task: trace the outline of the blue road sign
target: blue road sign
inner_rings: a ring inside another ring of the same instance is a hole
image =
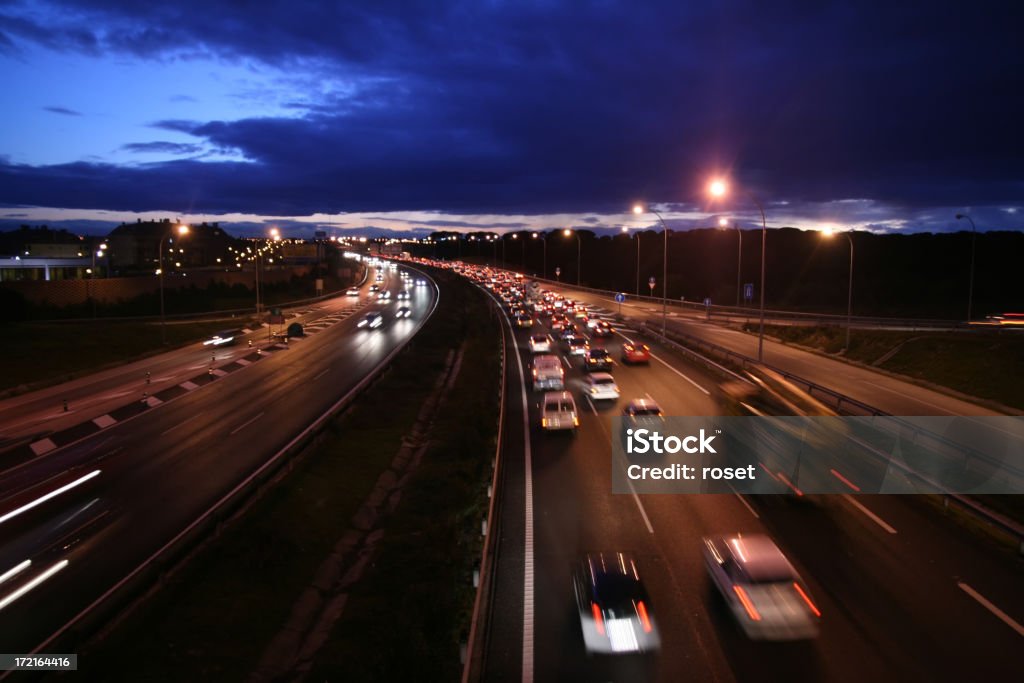
[[[751,301],[753,298],[753,291],[754,287],[753,283],[745,283],[743,290],[743,296],[746,301]]]
[[[624,293],[617,293],[614,298],[617,303],[621,303],[625,301],[626,297]]]

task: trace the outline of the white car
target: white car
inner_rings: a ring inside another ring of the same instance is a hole
[[[397,295],[397,300],[410,300],[410,294],[408,290],[401,290]]]
[[[552,340],[550,336],[546,334],[540,334],[536,335],[532,335],[529,340],[529,346],[531,353],[551,353],[552,347]]]
[[[383,316],[379,311],[375,311],[366,314],[359,322],[356,327],[372,329],[380,327],[383,323]]]
[[[576,430],[579,425],[578,413],[571,393],[564,391],[545,392],[541,405],[541,428],[546,431],[555,430]]]
[[[350,297],[358,297],[360,294],[360,290],[356,287],[352,287],[347,290],[346,294]]]
[[[425,286],[427,282],[423,279],[417,279],[415,283],[416,286]]]
[[[620,395],[620,391],[612,375],[604,372],[595,372],[586,376],[584,380],[584,392],[593,400],[617,400]]]
[[[703,551],[706,567],[712,579],[744,631],[751,639],[776,641],[810,639],[817,636],[821,612],[811,599],[809,591],[792,565],[769,537],[758,534],[737,534],[723,537],[705,538]]]
[[[397,309],[396,316],[398,318],[407,318],[411,316],[411,310],[406,306],[402,306]]]

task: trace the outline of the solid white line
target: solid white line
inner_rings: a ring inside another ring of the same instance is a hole
[[[329,367],[318,374],[313,378],[313,382],[314,381],[322,377],[330,371]]]
[[[261,412],[246,422],[237,427],[229,433],[233,435],[240,431],[257,420],[265,414],[262,411]]]
[[[705,394],[710,396],[710,392],[692,379],[659,357],[652,353],[649,356],[657,360]]]
[[[0,584],[1,584],[25,570],[32,564],[30,559],[26,559],[0,576]]]
[[[864,383],[881,390],[894,394],[903,398],[918,402],[939,410],[948,415],[954,415],[955,413],[943,407],[916,397],[867,380],[860,380]]]
[[[176,429],[181,426],[197,418],[201,415],[198,413],[194,415],[171,427],[165,430],[161,434],[161,436],[165,435]]]
[[[57,563],[30,581],[0,600],[0,611],[4,608],[33,589],[64,568],[70,563],[65,559]]]
[[[561,360],[562,360],[566,367],[567,368],[571,370],[573,368],[572,367],[568,360],[566,359],[564,355],[560,355]]]
[[[757,519],[759,519],[759,515],[745,498],[745,497],[738,492],[730,485],[730,489],[732,489],[733,493],[753,516]]]
[[[635,502],[641,514],[649,533],[654,534],[654,531],[651,523],[636,491],[631,481],[628,482]]]
[[[594,404],[588,395],[584,395],[584,396],[592,411],[595,416],[597,416],[598,412],[595,407]]]
[[[963,582],[957,582],[958,587],[968,594],[984,607],[1018,633],[1018,635],[1024,636],[1024,627],[967,584]]]
[[[897,530],[888,524],[883,520],[864,506],[851,495],[849,494],[841,494],[842,497],[890,534],[896,534]]]
[[[100,474],[100,470],[95,470],[81,477],[36,499],[33,501],[7,513],[0,517],[0,524],[55,497],[97,476]]]

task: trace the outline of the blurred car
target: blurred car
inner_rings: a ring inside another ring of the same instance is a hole
[[[396,312],[396,318],[407,318],[411,316],[411,312],[408,306],[400,306]]]
[[[375,282],[379,282],[378,283],[383,281],[383,273],[379,272],[377,272],[375,276]]]
[[[244,334],[244,330],[240,329],[229,329],[220,331],[214,334],[202,343],[205,346],[212,346],[217,347],[227,345],[233,345],[239,342],[239,337]]]
[[[616,654],[654,651],[660,649],[660,637],[654,618],[651,601],[639,576],[635,561],[632,557],[621,553],[586,554],[576,565],[573,574],[573,589],[585,647],[588,653]]]
[[[576,430],[579,425],[578,415],[576,405],[571,393],[564,391],[545,392],[542,400],[540,413],[541,421],[541,428],[546,431],[557,430]]]
[[[518,327],[523,328],[532,327],[533,323],[532,317],[526,312],[521,312],[516,317],[516,323]]]
[[[648,345],[630,342],[625,342],[622,346],[622,353],[621,360],[625,363],[634,364],[650,362],[650,350]]]
[[[562,340],[566,340],[579,334],[579,331],[575,324],[569,323],[565,323],[562,327],[559,332],[559,336]]]
[[[532,384],[534,390],[543,389],[564,389],[564,370],[558,356],[542,354],[535,357],[532,364]]]
[[[389,290],[385,290],[378,293],[378,300],[385,301],[390,300],[391,296],[391,292]]]
[[[651,398],[636,398],[629,401],[623,409],[623,418],[620,423],[620,438],[624,449],[626,448],[627,438],[627,430],[647,429],[652,432],[666,432],[665,420],[661,407]]]
[[[381,312],[377,311],[367,313],[356,326],[360,328],[369,328],[371,329],[380,327],[383,323],[383,317]]]
[[[598,321],[591,329],[592,336],[597,337],[610,337],[615,332],[609,322],[603,321]],[[594,321],[592,320],[588,322],[588,325]]]
[[[347,290],[346,294],[351,297],[354,296],[358,296],[360,295],[360,291],[358,287],[352,287]]]
[[[705,538],[703,552],[706,566],[714,583],[744,631],[750,638],[760,640],[800,640],[817,637],[821,614],[796,570],[770,538],[760,534],[737,534],[729,536]]]
[[[605,348],[590,348],[584,355],[584,369],[587,371],[602,370],[606,370],[612,367],[614,363],[610,354]]]
[[[564,340],[567,352],[570,356],[575,355],[585,355],[589,349],[589,343],[585,338],[576,336],[570,336]]]
[[[410,300],[410,294],[408,290],[401,290],[397,295],[397,300]]]
[[[563,330],[568,323],[567,319],[563,316],[556,315],[552,315],[550,325],[552,330],[557,332]]]
[[[415,285],[418,286],[424,286],[426,285],[426,281],[421,278],[416,280]]]
[[[531,353],[551,353],[552,340],[550,336],[545,334],[539,334],[530,336],[529,345]]]
[[[380,286],[376,284],[374,284],[370,286],[369,290],[371,293],[375,293],[379,291],[380,290]]]
[[[605,372],[596,372],[587,376],[584,380],[584,392],[593,400],[616,400],[620,397],[620,392],[612,375]]]

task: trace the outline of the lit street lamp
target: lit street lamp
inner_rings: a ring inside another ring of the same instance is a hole
[[[578,251],[577,258],[577,287],[581,286],[581,274],[582,270],[581,253],[581,240],[579,234],[575,231],[568,228],[563,230],[563,234],[567,237],[571,235],[575,236],[577,240]]]
[[[657,217],[663,228],[664,238],[663,263],[663,278],[662,282],[663,294],[663,325],[662,334],[666,335],[667,317],[667,266],[668,244],[668,228],[660,214],[652,208],[648,207],[647,212],[652,213]],[[633,207],[633,212],[638,215],[645,212],[642,205],[638,204]]]
[[[852,314],[852,290],[854,259],[854,246],[850,232],[842,230],[842,234],[846,236],[850,247],[849,275],[848,296],[848,301],[845,345],[843,350],[848,353],[850,345],[851,324]],[[833,229],[829,227],[822,230],[822,236],[830,238],[837,232]]]
[[[158,248],[158,268],[159,280],[160,302],[161,328],[162,343],[166,344],[165,319],[164,294],[164,275],[163,252],[163,246],[165,242],[170,240],[175,231],[181,236],[188,234],[190,228],[186,225],[178,225],[169,229],[165,235],[161,238]]]
[[[975,252],[976,230],[973,219],[969,215],[957,213],[956,220],[967,219],[971,225],[972,231],[970,270],[968,303],[967,322],[970,323],[972,316],[973,288],[975,260]]]
[[[541,233],[533,232],[532,235],[532,239],[540,239],[543,247],[542,275],[542,278],[547,279],[546,262],[546,233]]]
[[[738,244],[737,271],[736,303],[736,307],[740,308],[741,284],[742,252],[742,231],[738,228],[738,223],[734,222],[733,225],[737,232],[739,241]],[[719,219],[719,226],[723,228],[728,228],[728,220],[724,217]]]
[[[748,194],[748,198],[756,205],[760,212],[762,219],[761,269],[760,280],[760,312],[758,354],[758,361],[763,362],[764,323],[765,317],[765,287],[766,223],[765,212],[760,202],[754,197]],[[710,184],[708,189],[713,198],[723,197],[729,191],[725,182],[721,180],[714,180]]]

